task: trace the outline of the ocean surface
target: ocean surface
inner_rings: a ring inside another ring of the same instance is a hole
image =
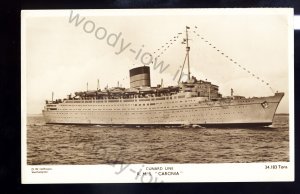
[[[187,128],[183,127],[136,127],[132,128],[117,126],[113,127],[109,126],[91,125],[46,125],[42,116],[28,116],[27,123],[27,163],[30,165],[51,164],[74,164],[78,165],[91,164],[132,163],[233,163],[268,162],[278,162],[289,161],[289,116],[284,114],[275,116],[272,127],[250,128],[195,128],[191,127]]]

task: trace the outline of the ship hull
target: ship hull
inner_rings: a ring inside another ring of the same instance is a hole
[[[160,100],[154,99],[150,99],[146,101],[142,99],[136,99],[132,102],[128,102],[121,100],[114,102],[104,101],[89,101],[81,102],[73,101],[57,104],[55,108],[49,109],[45,109],[43,113],[46,123],[53,124],[87,124],[110,125],[131,125],[135,126],[160,125],[198,125],[206,127],[233,127],[244,126],[248,127],[267,126],[272,124],[275,113],[284,93],[276,93],[274,96],[254,98],[236,99],[223,99],[215,101],[202,101],[200,97],[186,98],[178,98],[166,97]]]
[[[196,126],[194,127],[200,126],[198,127],[213,128],[242,128],[251,128],[266,127],[272,125],[272,122],[266,122],[264,123],[223,123],[211,124],[213,123],[206,124],[202,123],[194,124],[189,124],[192,126]],[[111,126],[116,126],[125,127],[123,126],[130,127],[158,127],[162,126],[164,127],[168,127],[185,126],[185,124],[104,124],[96,123],[92,124],[86,123],[48,123],[46,124],[59,125],[92,125]]]

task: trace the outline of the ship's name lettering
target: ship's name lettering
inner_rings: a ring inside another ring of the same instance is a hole
[[[179,175],[179,172],[175,172],[169,171],[171,172],[160,172],[156,173],[160,176],[171,175]]]

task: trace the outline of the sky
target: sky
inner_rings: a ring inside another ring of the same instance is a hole
[[[164,71],[160,72],[160,67],[155,69],[153,64],[149,64],[151,72],[151,85],[155,86],[163,80],[163,86],[177,85],[178,77],[177,71],[181,69],[185,56],[185,45],[181,43],[185,35],[186,26],[190,26],[189,33],[191,75],[203,80],[207,80],[219,86],[219,92],[225,96],[229,96],[232,87],[235,95],[242,95],[248,97],[274,95],[275,91],[284,92],[285,95],[277,110],[278,113],[289,113],[289,63],[292,67],[293,50],[290,37],[293,27],[290,23],[289,17],[293,14],[286,9],[277,10],[265,9],[256,10],[252,9],[241,10],[217,9],[178,9],[166,10],[160,10],[94,10],[26,11],[22,11],[22,81],[24,86],[21,93],[26,96],[27,114],[41,114],[46,99],[50,100],[52,92],[54,92],[54,98],[65,98],[68,94],[86,90],[88,82],[88,89],[93,90],[97,88],[97,79],[100,79],[100,88],[117,86],[118,81],[123,87],[129,87],[129,69],[143,65],[141,58],[145,61],[150,61],[151,57],[156,58],[159,52],[164,51],[157,60],[157,65],[160,61],[164,62]],[[186,65],[183,73],[187,73]],[[76,25],[76,15],[78,16]]]

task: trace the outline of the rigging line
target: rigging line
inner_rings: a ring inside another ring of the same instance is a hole
[[[160,49],[161,50],[168,51],[166,50],[170,49],[171,45],[175,45],[171,42],[169,45],[168,42],[164,43],[160,48],[157,49],[158,53]],[[152,61],[150,62],[153,63],[154,63],[154,59],[158,59],[160,57],[164,54],[166,53],[164,52],[162,52],[158,55],[154,56]],[[174,40],[172,41],[176,41],[179,37],[179,35],[180,37],[182,33],[178,33],[178,35],[176,36],[174,36]],[[166,45],[167,47],[166,49],[162,49],[162,47],[165,47]],[[156,54],[156,52],[153,53]]]
[[[250,74],[252,73],[252,76],[257,78],[259,81],[260,79],[262,84],[263,82],[267,84],[264,84],[268,86],[270,84],[268,83],[259,77],[258,77],[251,72],[247,69],[245,68],[244,68],[239,64],[238,66],[244,70],[245,71],[249,73]],[[227,58],[228,59],[235,64],[236,64],[238,63],[231,58],[228,57],[230,56],[225,55],[227,56],[223,55],[226,53],[223,52],[221,53],[219,54],[221,54]],[[194,31],[193,30],[194,34],[196,34],[198,36],[200,35],[198,34]],[[274,92],[273,89],[270,87],[270,88],[274,94]],[[201,37],[202,40],[205,38]],[[212,46],[211,42],[209,45]],[[205,42],[208,42],[206,39]],[[215,46],[212,48],[216,48]],[[218,52],[221,50],[217,50]],[[196,26],[194,27],[196,28]],[[194,29],[196,30],[198,29]]]
[[[175,36],[174,35],[174,40],[173,41],[176,41],[177,38],[178,40],[178,38],[182,33],[179,34],[178,32],[179,35]],[[161,46],[162,48],[168,45],[169,43],[167,42],[165,43]],[[172,41],[172,39],[169,41],[170,42]],[[171,44],[173,43],[170,43],[170,45]],[[159,50],[158,48],[157,50]]]
[[[182,74],[183,69],[188,55],[187,52],[183,63],[183,64],[180,74],[179,78],[178,83],[179,84]]]

